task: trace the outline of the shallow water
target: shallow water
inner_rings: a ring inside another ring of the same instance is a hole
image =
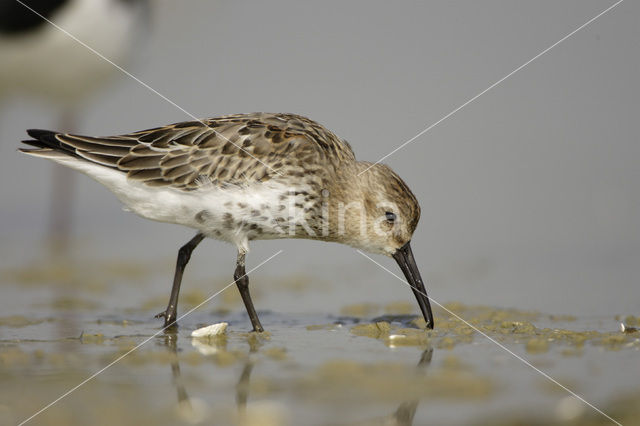
[[[0,326],[0,424],[18,424],[67,393],[71,392],[32,419],[28,424],[240,424],[244,425],[351,424],[510,424],[531,423],[612,424],[609,420],[533,369],[538,368],[624,425],[636,423],[639,413],[638,363],[640,332],[621,333],[620,322],[636,327],[640,321],[637,317],[551,315],[512,309],[449,303],[444,306],[492,338],[493,342],[442,309],[436,308],[436,330],[427,332],[408,292],[398,299],[346,305],[336,302],[324,312],[291,313],[292,301],[313,298],[319,291],[339,302],[343,288],[316,281],[312,276],[266,277],[255,272],[255,300],[266,334],[246,333],[251,326],[233,286],[182,319],[178,331],[163,332],[154,315],[165,307],[172,261],[140,264],[117,261],[56,262],[3,268]],[[228,277],[196,279],[191,276],[184,281],[179,314],[183,314],[229,283]],[[195,328],[223,321],[230,323],[226,336],[212,340],[191,339],[190,334]],[[261,306],[275,306],[277,311],[260,310]],[[514,354],[532,362],[529,367]]]

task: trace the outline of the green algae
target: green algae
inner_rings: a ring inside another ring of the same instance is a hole
[[[428,343],[437,348],[450,350],[458,345],[472,343],[482,332],[501,342],[523,345],[526,352],[530,354],[545,354],[557,348],[565,356],[579,356],[581,348],[588,344],[601,347],[607,350],[617,351],[627,347],[640,348],[640,341],[635,332],[582,330],[578,331],[562,328],[537,327],[536,322],[559,322],[563,316],[543,315],[535,312],[512,309],[499,309],[483,306],[470,306],[457,303],[448,303],[435,317],[436,328],[428,331],[423,317],[416,317],[408,322],[416,329],[398,327],[394,322],[381,330],[376,323],[359,324],[351,328],[351,334],[378,339],[389,346],[423,346]],[[568,316],[563,320],[570,324],[576,320]],[[420,329],[424,334],[415,333]],[[632,324],[634,319],[628,319]]]
[[[586,426],[603,426],[612,424],[611,417],[619,424],[628,425],[636,425],[640,416],[640,392],[636,391],[621,393],[608,398],[606,402],[599,404],[598,411],[590,409],[586,404],[572,396],[566,396],[557,400],[555,404],[555,409],[549,410],[540,410],[535,412],[519,413],[510,412],[500,413],[477,420],[474,424],[481,425],[511,426],[530,425],[563,424]],[[606,414],[606,418],[602,413]]]
[[[531,338],[526,342],[525,347],[527,353],[532,354],[536,354],[545,353],[549,351],[549,344],[548,340],[541,338]]]
[[[401,399],[424,398],[441,400],[445,399],[468,400],[483,399],[494,393],[495,385],[489,378],[464,368],[438,368],[418,375],[415,368],[396,362],[365,363],[349,360],[334,360],[322,364],[312,373],[300,382],[298,390],[321,402],[328,402],[345,399],[353,403],[361,401],[387,401]]]
[[[430,343],[428,333],[423,330],[411,328],[394,328],[392,334],[387,336],[385,342],[388,347],[408,346],[427,347]]]
[[[351,333],[359,336],[363,336],[375,338],[379,338],[388,336],[391,329],[391,325],[387,322],[382,321],[380,322],[354,325],[350,330]]]
[[[53,321],[53,319],[39,319],[29,318],[22,315],[12,315],[10,316],[0,317],[0,326],[3,326],[13,328],[17,328],[40,324],[46,321]]]
[[[273,360],[278,361],[282,361],[287,359],[287,349],[283,347],[271,347],[263,350],[262,353],[267,357]]]
[[[56,298],[49,303],[45,305],[50,307],[56,310],[62,311],[85,310],[92,311],[97,309],[100,305],[98,302],[84,298],[67,296]]]
[[[89,261],[75,262],[65,261],[49,262],[45,261],[21,267],[9,268],[0,271],[0,279],[5,282],[13,282],[23,285],[32,286],[43,285],[48,286],[54,283],[57,287],[70,288],[81,288],[85,291],[90,291],[96,293],[103,293],[107,291],[111,282],[125,280],[134,282],[149,278],[157,269],[157,265],[147,264],[142,264],[138,262],[118,261],[105,261],[101,262]]]
[[[124,425],[137,421],[159,424],[183,424],[188,421],[234,424],[243,420],[254,404],[263,402],[282,408],[295,403],[306,417],[308,410],[326,411],[329,421],[320,423],[346,423],[334,413],[353,412],[365,417],[368,411],[396,413],[420,403],[422,413],[430,413],[443,403],[449,407],[480,407],[510,391],[508,380],[499,375],[503,362],[492,358],[499,349],[485,350],[487,341],[473,329],[479,329],[518,353],[526,352],[534,364],[549,372],[562,383],[579,392],[586,381],[563,371],[558,378],[552,367],[560,361],[580,366],[584,360],[571,360],[596,354],[598,358],[631,353],[640,349],[637,334],[619,332],[612,317],[611,330],[573,330],[584,323],[531,312],[456,304],[446,304],[460,309],[453,312],[468,321],[469,325],[443,310],[437,312],[435,330],[427,330],[421,317],[407,317],[403,310],[382,308],[390,315],[385,322],[377,319],[346,326],[320,322],[306,327],[270,325],[271,333],[244,333],[231,331],[222,340],[208,341],[205,353],[186,335],[199,324],[194,322],[181,329],[178,347],[172,350],[162,334],[127,355],[105,374],[100,376],[67,402],[69,410],[47,412],[41,419],[46,424],[86,424],[87,417],[73,417],[99,399],[112,409],[120,409],[117,415],[105,419],[122,421]],[[0,377],[6,385],[0,391],[0,414],[13,416],[7,424],[14,424],[51,401],[61,388],[70,389],[104,366],[136,347],[155,332],[148,329],[149,321],[111,319],[81,323],[88,332],[72,339],[53,338],[47,345],[34,350],[36,343],[0,344]],[[421,349],[434,348],[433,363],[423,370],[415,367]],[[19,386],[25,379],[33,390],[28,400],[22,401],[8,391]],[[563,395],[553,387],[532,386],[534,395],[549,394],[559,399]],[[162,406],[152,419],[138,415],[139,407]],[[589,424],[593,419],[585,409],[576,424]],[[22,330],[17,319],[16,332],[31,332],[32,328]],[[161,399],[161,403],[147,401],[145,396]],[[632,418],[623,408],[620,419]],[[110,399],[102,394],[117,394],[119,399]],[[428,415],[417,420],[414,424],[423,424]],[[301,424],[298,418],[289,424]]]
[[[81,343],[86,344],[103,344],[105,341],[105,336],[101,333],[92,334],[88,334],[82,333],[80,337],[80,339]]]

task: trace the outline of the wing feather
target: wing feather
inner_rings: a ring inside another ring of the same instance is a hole
[[[204,180],[218,186],[252,184],[292,173],[299,177],[307,166],[331,164],[356,160],[349,144],[319,124],[302,116],[289,114],[252,113],[230,115],[201,121],[189,121],[117,136],[103,137],[94,137],[38,131],[32,134],[45,149],[55,149],[126,173],[129,178],[153,186],[170,186],[182,189],[197,189]],[[209,179],[199,179],[202,175]]]
[[[157,168],[159,163],[164,156],[163,155],[147,156],[137,156],[127,155],[119,160],[117,165],[120,170],[126,171],[144,169],[150,169]]]
[[[116,156],[101,154],[95,154],[97,153],[79,151],[79,155],[84,158],[93,162],[101,164],[110,167],[116,167],[120,157]]]

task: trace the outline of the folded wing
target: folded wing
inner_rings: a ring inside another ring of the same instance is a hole
[[[66,155],[119,170],[127,174],[128,178],[139,181],[151,186],[168,186],[188,190],[195,189],[207,183],[218,186],[251,184],[292,173],[300,173],[303,164],[307,169],[314,164],[350,161],[355,159],[348,144],[320,125],[304,117],[288,114],[253,113],[234,115],[200,121],[185,122],[118,136],[100,137],[91,137],[40,130],[27,131],[35,140],[22,141],[37,148],[23,151],[42,156]]]

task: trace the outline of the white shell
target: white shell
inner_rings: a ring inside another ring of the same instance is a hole
[[[228,324],[229,323],[223,322],[221,323],[213,324],[205,327],[194,330],[191,334],[191,337],[201,338],[202,337],[212,337],[219,336],[225,334]]]

